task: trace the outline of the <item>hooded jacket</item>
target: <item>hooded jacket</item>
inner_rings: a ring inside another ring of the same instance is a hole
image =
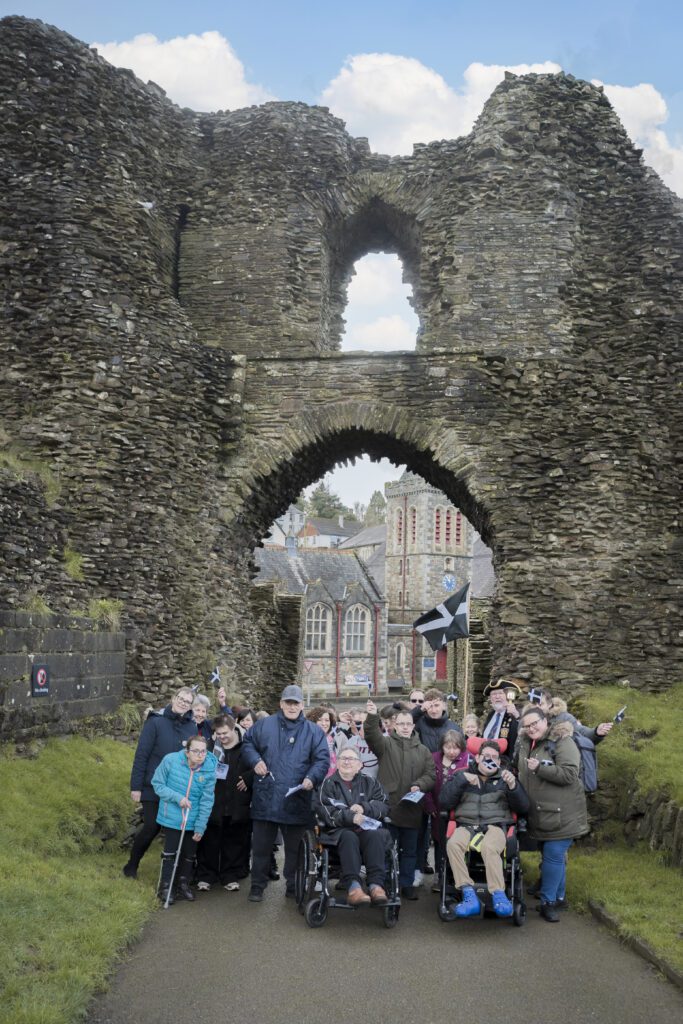
[[[529,832],[532,838],[541,841],[559,839],[577,838],[589,832],[585,792],[579,776],[580,764],[580,753],[573,739],[573,726],[569,721],[551,722],[545,736],[532,746],[530,738],[522,729],[520,736],[517,759],[519,779],[529,796],[530,805],[528,815]],[[527,766],[528,757],[553,763],[546,764],[540,763],[537,771],[531,772]]]
[[[444,783],[440,797],[440,806],[446,810],[454,810],[457,823],[468,826],[496,825],[507,826],[513,821],[513,814],[525,815],[529,807],[529,799],[522,785],[517,781],[514,788],[510,789],[502,778],[500,770],[491,775],[482,775],[474,769],[470,772],[459,771]],[[466,774],[476,774],[480,783],[478,787],[467,781]]]
[[[393,734],[389,737],[382,736],[378,714],[368,714],[364,730],[367,742],[379,759],[378,780],[385,790],[389,803],[391,822],[398,827],[419,828],[422,820],[422,801],[418,804],[402,800],[414,784],[425,793],[433,788],[436,775],[434,762],[429,751],[421,742],[415,733],[408,738],[403,738]]]
[[[318,725],[308,721],[301,712],[295,721],[289,719],[280,711],[256,722],[246,733],[243,742],[243,760],[247,768],[252,769],[262,759],[268,767],[268,774],[264,776],[254,775],[251,808],[251,820],[263,820],[285,824],[306,825],[312,820],[311,791],[299,790],[287,798],[286,793],[290,788],[300,785],[306,777],[316,786],[322,782],[328,770],[330,757],[326,735]]]
[[[186,752],[180,751],[165,756],[155,772],[152,781],[154,789],[160,802],[157,817],[158,824],[170,828],[180,830],[182,826],[183,811],[180,806],[181,799],[187,795],[191,803],[186,822],[186,831],[204,834],[213,804],[216,778],[215,773],[217,761],[213,754],[207,753],[206,758],[202,765],[195,770],[191,770]]]
[[[416,708],[412,713],[415,725],[415,732],[422,743],[432,753],[437,752],[440,748],[441,741],[444,734],[449,731],[463,732],[457,723],[450,719],[446,711],[442,712],[441,716],[436,719],[432,718],[421,708]]]
[[[352,780],[349,787],[340,776],[337,770],[333,775],[327,777],[315,793],[313,799],[313,808],[323,827],[327,837],[333,842],[337,842],[342,828],[355,828],[353,820],[354,814],[349,808],[356,803],[363,808],[363,812],[366,816],[380,821],[388,814],[389,806],[386,794],[378,781],[361,771]]]
[[[142,801],[157,801],[158,797],[152,785],[152,777],[165,755],[181,750],[186,741],[197,735],[197,725],[193,719],[191,709],[183,714],[173,712],[170,704],[162,710],[150,712],[143,726],[134,757],[130,785],[131,791],[140,791]]]

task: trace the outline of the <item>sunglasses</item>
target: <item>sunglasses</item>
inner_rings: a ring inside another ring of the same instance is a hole
[[[424,704],[424,699],[415,699],[411,698],[409,703],[418,704]]]

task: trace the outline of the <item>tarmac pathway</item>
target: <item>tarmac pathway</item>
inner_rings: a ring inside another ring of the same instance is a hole
[[[682,1024],[683,994],[595,922],[568,911],[559,924],[545,923],[534,911],[534,899],[524,928],[494,919],[441,923],[436,914],[437,897],[424,888],[417,903],[404,903],[396,929],[386,930],[378,910],[331,911],[324,928],[309,929],[292,901],[284,899],[284,882],[272,884],[262,904],[247,903],[248,884],[237,894],[218,889],[155,914],[127,962],[120,967],[109,991],[92,1007],[89,1024],[339,1024],[353,1020],[370,1024],[497,1024],[643,1024]]]

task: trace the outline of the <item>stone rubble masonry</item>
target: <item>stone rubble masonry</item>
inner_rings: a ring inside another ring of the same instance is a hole
[[[642,162],[600,89],[566,75],[505,77],[467,137],[417,146],[410,157],[377,156],[325,109],[280,102],[226,113],[200,114],[173,106],[158,88],[110,65],[79,41],[39,22],[12,16],[0,22],[0,252],[3,323],[0,344],[0,608],[21,612],[37,596],[58,614],[70,614],[93,599],[120,599],[128,642],[126,697],[167,693],[177,682],[204,683],[213,664],[223,664],[232,686],[262,704],[296,675],[296,614],[284,604],[252,611],[252,548],[298,493],[341,459],[365,452],[406,463],[462,510],[492,550],[498,584],[489,621],[493,669],[562,688],[621,679],[656,690],[680,673],[680,450],[681,203]],[[356,258],[381,248],[400,254],[421,327],[415,353],[339,354],[346,284]]]
[[[113,711],[120,703],[124,682],[125,652],[125,635],[121,632],[97,631],[90,620],[74,617],[0,611],[0,739],[11,737],[19,739],[39,731],[43,735],[70,731],[76,720]],[[31,697],[31,671],[34,663],[48,665],[50,672],[50,694],[38,697]]]

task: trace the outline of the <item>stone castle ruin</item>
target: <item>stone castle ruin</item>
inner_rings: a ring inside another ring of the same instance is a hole
[[[262,695],[292,677],[298,656],[292,609],[252,588],[253,547],[298,493],[340,460],[364,453],[405,463],[460,507],[493,551],[497,585],[490,622],[494,669],[565,687],[626,679],[633,685],[662,689],[680,670],[680,494],[675,465],[680,456],[681,203],[641,161],[601,90],[565,75],[505,77],[468,137],[416,146],[411,157],[377,156],[325,109],[281,101],[226,113],[202,114],[172,105],[158,88],[108,64],[84,44],[39,22],[11,16],[0,23],[2,344],[0,377],[0,609],[18,616],[38,607],[69,617],[103,601],[118,601],[127,644],[125,693],[156,698],[177,681],[200,682],[217,662],[236,689]],[[380,249],[400,255],[421,324],[415,353],[339,353],[346,289],[355,259]]]

